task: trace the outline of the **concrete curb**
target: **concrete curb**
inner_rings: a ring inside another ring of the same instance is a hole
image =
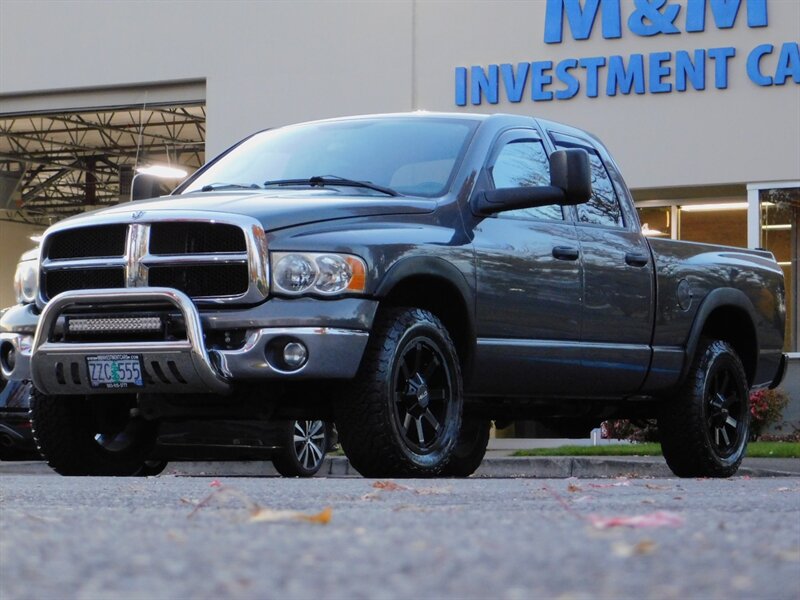
[[[554,479],[574,477],[579,478],[649,477],[656,478],[675,478],[661,457],[487,457],[473,477],[480,478],[513,478]],[[217,461],[213,462],[174,462],[169,464],[164,474],[193,477],[273,477],[278,475],[271,463],[267,461]],[[800,477],[800,459],[793,459],[797,467],[794,471],[765,467],[762,460],[758,465],[740,467],[737,476],[762,477]],[[0,474],[40,475],[53,473],[44,462],[25,461],[21,462],[0,462]],[[327,457],[318,477],[360,477],[345,456]],[[775,466],[785,465],[778,458]]]

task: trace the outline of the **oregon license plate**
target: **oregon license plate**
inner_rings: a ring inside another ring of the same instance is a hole
[[[108,355],[98,355],[86,357],[87,366],[91,386],[95,388],[123,389],[128,388],[139,388],[144,387],[140,355],[118,354],[110,354]]]

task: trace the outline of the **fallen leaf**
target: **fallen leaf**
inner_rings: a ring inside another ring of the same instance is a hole
[[[301,521],[320,524],[327,524],[331,519],[333,510],[329,507],[318,513],[310,514],[289,510],[277,510],[263,507],[239,490],[221,485],[219,485],[211,494],[196,504],[187,518],[193,517],[200,509],[215,504],[226,504],[233,500],[243,503],[249,514],[248,522],[255,522]]]
[[[210,487],[214,488],[218,488],[222,487],[222,485],[218,480],[214,480],[210,483]]]
[[[612,545],[612,551],[615,556],[624,557],[629,557],[637,555],[647,555],[653,553],[657,547],[655,542],[649,539],[645,539],[633,545],[622,542],[618,542]]]
[[[599,529],[605,529],[615,527],[650,528],[665,527],[678,527],[684,524],[684,518],[677,514],[666,511],[658,511],[649,514],[633,516],[604,517],[596,515],[590,515],[586,518],[593,526]]]
[[[616,487],[627,487],[631,485],[627,479],[613,483],[601,484],[588,484],[593,488],[600,489]]]
[[[670,489],[670,486],[647,483],[645,487],[649,489],[660,490],[665,490]]]
[[[441,488],[419,488],[417,489],[407,488],[412,490],[415,494],[420,495],[444,495],[452,493],[452,487],[443,487]]]
[[[567,491],[570,492],[577,492],[582,491],[582,489],[579,485],[571,483],[567,486]]]
[[[385,491],[406,491],[410,489],[405,486],[401,485],[389,480],[384,481],[375,481],[372,485],[373,488]]]
[[[292,521],[301,521],[319,524],[328,524],[332,517],[332,508],[327,507],[320,512],[315,514],[308,514],[297,511],[285,510],[277,510],[261,507],[259,507],[256,511],[252,513],[249,519],[250,522],[269,522]]]
[[[800,562],[800,550],[794,549],[792,550],[785,550],[777,552],[776,555],[779,559],[786,561],[795,562]]]

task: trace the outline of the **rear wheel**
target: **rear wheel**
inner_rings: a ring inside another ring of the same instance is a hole
[[[323,420],[295,420],[286,422],[282,427],[281,440],[282,447],[273,454],[272,461],[275,468],[280,474],[286,477],[310,477],[316,474],[323,465],[328,445],[328,426]]]
[[[749,433],[749,386],[741,361],[733,348],[725,341],[702,339],[686,380],[677,397],[662,404],[658,423],[663,454],[671,470],[680,477],[729,477],[737,471],[745,454]]]
[[[471,475],[478,469],[484,458],[490,437],[491,421],[484,419],[465,419],[463,419],[461,433],[448,465],[442,470],[442,475],[456,477],[467,477]]]
[[[460,368],[454,345],[449,334],[437,317],[425,310],[414,308],[391,308],[379,312],[358,376],[337,399],[336,416],[341,444],[352,466],[366,477],[422,477],[439,475],[450,460],[460,431],[463,400]]]
[[[34,391],[31,400],[31,419],[33,434],[38,449],[51,468],[63,475],[126,476],[137,475],[143,469],[155,443],[157,428],[156,423],[130,416],[132,404],[129,400],[117,397],[51,396]]]

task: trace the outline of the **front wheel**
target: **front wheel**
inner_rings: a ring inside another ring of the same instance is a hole
[[[745,454],[749,433],[749,387],[742,363],[734,349],[725,341],[702,339],[686,379],[677,397],[662,403],[658,423],[663,454],[671,470],[680,477],[729,477],[736,473]]]
[[[379,313],[356,379],[339,395],[336,405],[336,420],[342,446],[352,466],[366,477],[422,477],[440,475],[450,459],[459,437],[463,401],[461,372],[455,348],[448,332],[438,318],[428,311],[416,308],[389,308]]]
[[[31,399],[31,419],[33,435],[38,449],[51,468],[63,475],[132,476],[141,472],[155,444],[157,429],[156,423],[131,416],[132,401],[119,397],[73,396],[49,396],[34,390]]]

